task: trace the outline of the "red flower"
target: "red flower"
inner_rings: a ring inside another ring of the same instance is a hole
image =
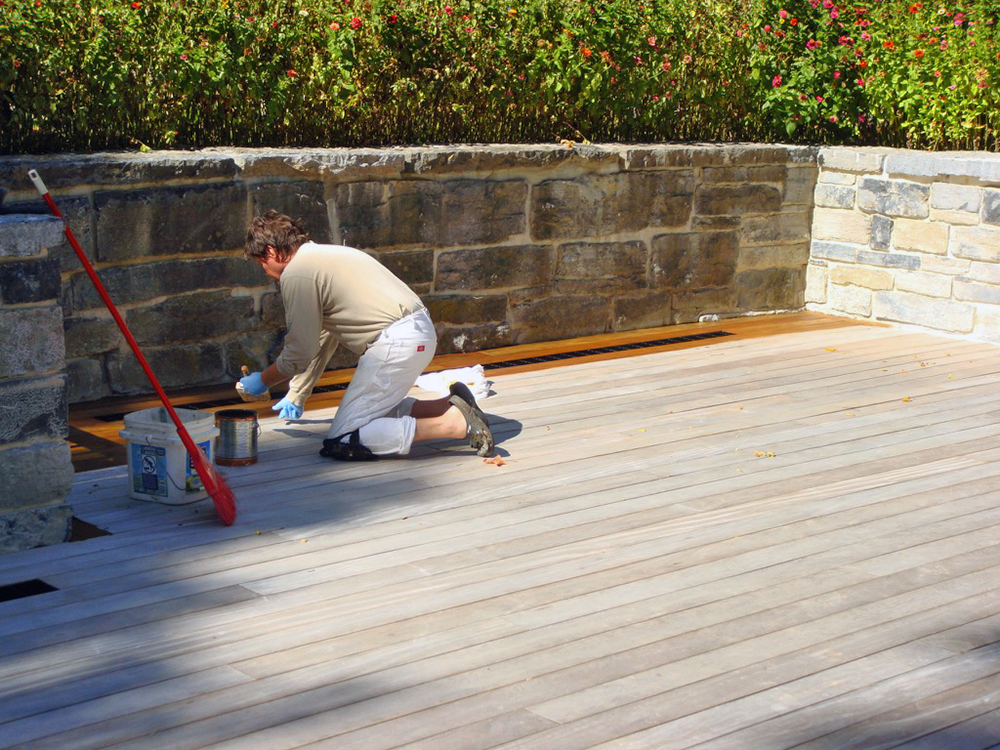
[[[141,2],[132,2],[131,6],[133,10],[137,10],[141,8]]]
[[[775,89],[782,85],[782,78],[780,75],[776,75],[772,80],[772,85]]]
[[[585,58],[590,58],[592,54],[592,50],[591,49],[586,47],[582,47],[581,52]]]
[[[444,12],[449,15],[452,15],[453,11],[453,7],[445,5],[447,6],[444,7]]]
[[[892,40],[888,40],[884,42],[883,43],[883,47],[887,49],[893,49],[895,45],[894,44]]]
[[[288,69],[286,72],[288,77],[293,78],[297,76],[297,72],[293,69]]]
[[[912,15],[916,13],[923,7],[923,3],[917,3],[915,4],[910,6],[909,11]]]
[[[391,25],[397,23],[398,17],[396,14],[393,14],[389,16],[388,21]]]
[[[794,18],[789,19],[789,21],[790,25],[795,26],[796,26],[798,22],[797,18],[792,17]]]
[[[353,16],[350,22],[350,27],[355,30],[360,29],[362,25],[362,21],[358,16]]]
[[[922,49],[918,49],[914,51],[914,56],[918,58],[922,57],[924,56],[924,52]]]

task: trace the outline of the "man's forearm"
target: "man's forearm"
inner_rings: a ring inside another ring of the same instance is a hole
[[[278,368],[276,363],[272,363],[261,372],[261,378],[264,384],[269,388],[279,384],[289,379],[289,376],[284,375]]]

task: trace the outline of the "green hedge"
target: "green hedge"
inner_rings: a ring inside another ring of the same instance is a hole
[[[465,142],[732,140],[874,144],[923,148],[996,148],[1000,114],[996,0],[971,0],[960,5],[871,0],[861,7],[836,0],[531,0],[527,2],[395,0],[268,2],[260,0],[0,0],[0,153],[17,153],[146,147],[267,146],[346,146]]]

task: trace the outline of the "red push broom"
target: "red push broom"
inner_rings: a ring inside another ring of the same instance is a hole
[[[174,423],[180,438],[191,458],[194,467],[215,506],[220,519],[227,526],[234,522],[237,514],[234,494],[224,480],[210,464],[205,455],[193,440],[177,414],[106,290],[36,170],[29,170],[28,175],[54,215],[64,220],[66,236],[84,268],[123,334]]]

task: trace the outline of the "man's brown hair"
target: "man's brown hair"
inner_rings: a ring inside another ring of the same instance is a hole
[[[272,209],[261,216],[255,216],[248,227],[243,257],[248,260],[263,260],[267,255],[267,247],[273,247],[278,261],[284,261],[296,253],[299,247],[310,239],[308,234],[299,221]]]

